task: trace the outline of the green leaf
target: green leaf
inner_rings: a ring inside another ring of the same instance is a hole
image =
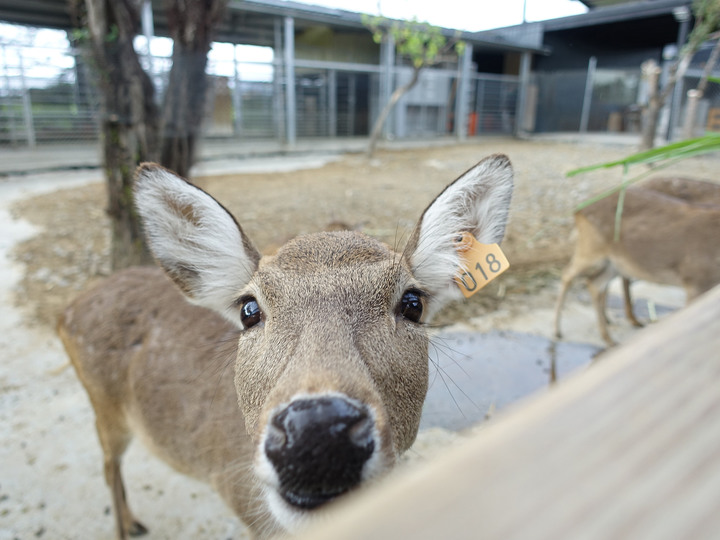
[[[720,133],[709,133],[701,137],[673,143],[660,147],[630,155],[619,160],[583,167],[569,171],[567,177],[575,176],[579,174],[596,170],[609,168],[622,165],[627,166],[637,164],[644,164],[660,162],[671,159],[675,160],[680,158],[684,159],[690,157],[720,150]]]

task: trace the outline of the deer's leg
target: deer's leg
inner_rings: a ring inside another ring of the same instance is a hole
[[[567,293],[573,281],[579,276],[596,275],[605,271],[609,265],[606,259],[597,259],[576,249],[576,251],[567,267],[563,270],[559,295],[556,303],[555,312],[555,336],[560,339],[562,335],[560,328],[561,314]]]
[[[611,280],[616,274],[612,266],[608,263],[602,271],[590,278],[588,278],[587,285],[597,317],[600,333],[603,339],[608,346],[612,346],[616,344],[609,334],[607,318],[605,309],[606,305],[608,285]]]
[[[561,281],[560,291],[556,302],[554,324],[554,333],[557,338],[562,338],[561,328],[560,330],[562,308],[564,304],[567,293],[574,279],[580,274],[582,269],[575,263],[575,258],[573,258],[568,266],[563,271]]]
[[[624,299],[624,305],[626,317],[631,324],[635,327],[643,327],[643,325],[636,317],[633,310],[633,305],[631,296],[630,291],[630,287],[631,281],[627,278],[623,277],[622,279]]]
[[[116,532],[118,540],[126,540],[128,536],[139,536],[148,532],[147,528],[135,518],[128,506],[121,471],[121,463],[122,457],[131,439],[130,433],[123,420],[122,413],[110,407],[96,407],[96,425],[104,456],[104,470],[105,478],[111,492],[116,523]]]

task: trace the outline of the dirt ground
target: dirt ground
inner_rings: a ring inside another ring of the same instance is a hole
[[[445,185],[489,153],[506,152],[514,164],[516,185],[504,247],[511,269],[478,296],[445,309],[434,322],[439,326],[458,324],[481,331],[500,326],[547,334],[547,323],[536,314],[548,314],[555,297],[558,277],[571,252],[572,211],[575,205],[621,180],[618,168],[567,179],[564,174],[573,168],[624,157],[633,150],[627,146],[490,139],[444,147],[381,152],[371,162],[361,155],[346,155],[319,168],[277,173],[232,174],[194,179],[232,212],[261,250],[270,250],[295,235],[319,230],[339,221],[400,248],[424,208]],[[12,328],[24,328],[24,340],[0,337],[0,347],[7,359],[4,373],[0,367],[0,403],[5,449],[0,453],[3,463],[0,478],[0,540],[15,538],[112,538],[109,497],[101,477],[99,448],[94,434],[92,413],[71,369],[63,369],[64,356],[52,331],[58,313],[77,293],[109,273],[107,219],[104,212],[104,190],[101,182],[20,199],[8,208],[15,223],[30,223],[36,228],[9,249],[19,274],[12,291]],[[133,445],[128,461],[141,462],[128,471],[128,482],[139,486],[131,496],[156,531],[147,538],[238,538],[244,530],[207,488],[171,472]],[[694,158],[663,172],[703,178],[716,177],[718,159]],[[414,454],[421,455],[438,440],[453,439],[444,432],[423,435]],[[577,301],[570,317],[584,309]],[[596,333],[593,320],[586,327]],[[168,514],[164,523],[157,514]]]
[[[619,182],[621,171],[615,168],[566,179],[565,173],[577,167],[624,157],[632,150],[625,146],[532,142],[504,139],[491,140],[444,147],[381,152],[371,161],[360,155],[348,155],[321,168],[268,174],[237,174],[193,179],[229,209],[261,250],[271,250],[294,236],[324,229],[338,221],[378,238],[392,246],[401,246],[424,208],[445,185],[486,155],[501,152],[512,159],[516,180],[509,225],[503,248],[513,268],[485,292],[462,304],[451,306],[435,321],[441,325],[456,322],[496,307],[501,298],[533,293],[555,279],[571,254],[572,211],[576,204]],[[43,233],[19,244],[14,256],[26,266],[16,299],[29,315],[31,323],[52,327],[60,309],[91,282],[109,274],[108,232],[102,183],[63,190],[21,201],[12,207],[12,214],[41,228]],[[709,158],[688,160],[662,173],[713,178],[718,162]]]

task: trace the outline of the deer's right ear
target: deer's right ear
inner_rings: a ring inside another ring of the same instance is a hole
[[[453,182],[430,204],[421,217],[405,249],[404,256],[420,284],[429,294],[428,319],[449,300],[463,298],[455,280],[464,270],[455,242],[462,233],[469,232],[482,244],[500,243],[504,236],[513,188],[513,173],[510,161],[505,155],[497,154],[484,159]]]
[[[236,322],[229,310],[239,291],[247,284],[257,267],[260,255],[231,214],[219,203],[207,193],[157,164],[144,163],[137,169],[135,184],[135,205],[143,223],[150,251],[158,262],[190,301],[216,311]]]

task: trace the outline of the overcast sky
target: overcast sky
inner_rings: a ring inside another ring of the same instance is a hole
[[[523,7],[526,2],[526,21],[536,21],[584,13],[588,9],[578,0],[298,0],[303,3],[312,4],[374,14],[380,14],[388,18],[407,19],[415,18],[439,26],[471,31],[476,31],[523,23]]]

